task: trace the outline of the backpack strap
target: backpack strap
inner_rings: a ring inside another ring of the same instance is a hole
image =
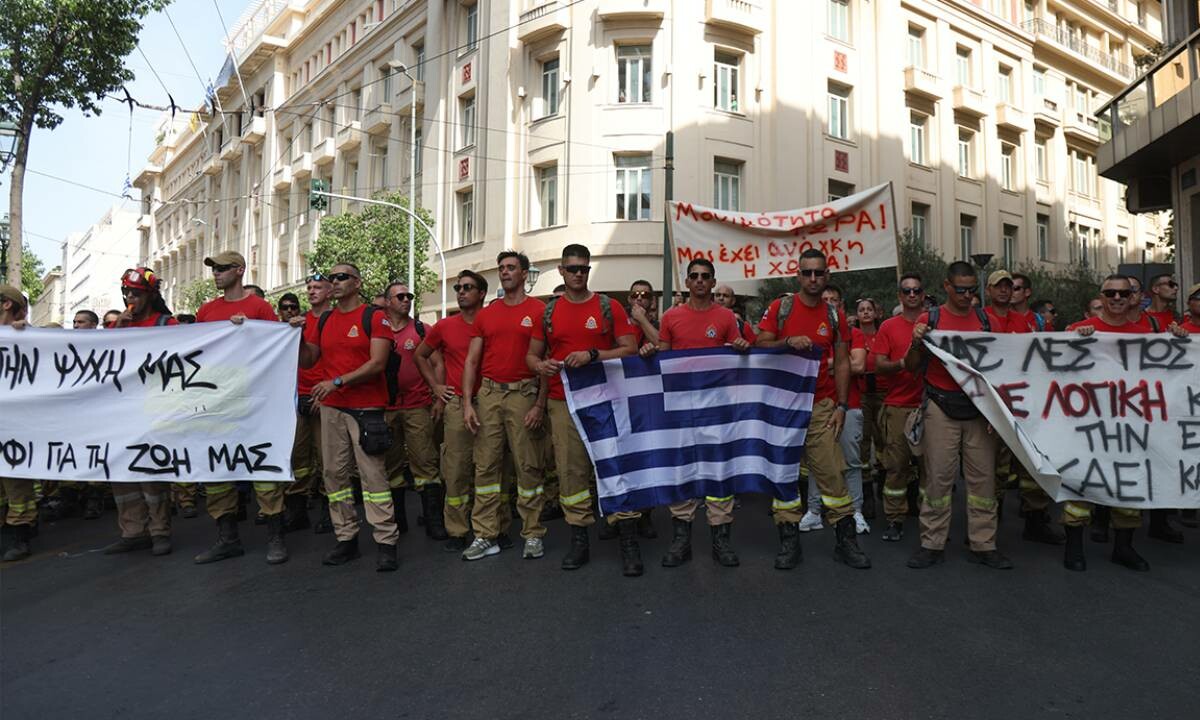
[[[930,329],[936,329],[937,327],[940,316],[940,305],[935,305],[929,312],[928,317],[928,321],[927,323]]]
[[[325,310],[318,319],[318,346],[320,343],[320,338],[324,328],[333,310]]]
[[[1040,314],[1035,312],[1034,314],[1036,330],[1040,332],[1045,330],[1045,323],[1044,319]]]
[[[543,316],[544,343],[548,346],[552,328],[552,317],[555,306],[559,299],[557,296],[549,300],[546,305]]]
[[[1157,333],[1161,332],[1161,327],[1156,317],[1148,313],[1144,313],[1147,319],[1153,332]]]
[[[985,311],[982,308],[974,307],[975,314],[981,325],[981,327],[984,332],[991,332],[990,321]]]
[[[158,317],[155,322],[155,326],[167,326],[169,321],[172,316],[167,313],[160,313]]]
[[[413,322],[414,328],[418,335],[423,341],[426,336],[426,332],[427,330],[425,324],[417,318],[413,317]]]
[[[776,324],[777,328],[777,337],[782,336],[782,332],[785,324],[792,311],[794,303],[794,294],[789,294],[780,299],[780,307],[777,316]]]
[[[839,337],[839,333],[838,312],[833,305],[827,303],[826,306],[831,328],[831,340],[833,344],[837,344]]]
[[[602,317],[602,332],[606,333],[614,327],[611,299],[606,295],[602,293],[597,293],[601,309]]]
[[[365,334],[368,339],[371,338],[372,332],[371,328],[373,317],[376,311],[382,310],[383,309],[371,304],[364,304],[361,320]]]

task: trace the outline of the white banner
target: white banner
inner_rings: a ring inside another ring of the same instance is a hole
[[[0,329],[0,476],[43,480],[212,482],[293,480],[290,458],[295,432],[295,404],[299,330],[282,323],[248,321],[241,326],[220,322],[167,327],[110,330]]]
[[[834,272],[898,266],[897,245],[897,225],[891,184],[887,183],[830,203],[805,209],[753,213],[726,211],[679,201],[668,202],[668,218],[677,269],[682,273],[693,258],[705,258],[714,263],[718,280],[730,284],[738,293],[753,293],[759,282],[766,279],[792,277],[797,273],[800,253],[816,248],[826,254],[829,269]]]
[[[1085,339],[1074,333],[1001,334],[933,332],[926,343],[940,359],[1018,459],[1053,499],[1060,501],[1084,499],[1106,505],[1136,508],[1200,508],[1200,342],[1195,338],[1176,338],[1165,334],[1137,335],[1099,333]],[[925,442],[938,441],[926,435]]]

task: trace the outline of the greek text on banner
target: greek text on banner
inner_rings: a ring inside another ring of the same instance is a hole
[[[692,259],[705,258],[714,263],[718,280],[728,283],[738,292],[753,292],[758,282],[771,278],[796,276],[801,252],[815,248],[825,254],[832,272],[897,266],[896,223],[892,187],[889,183],[825,204],[805,209],[755,213],[728,211],[677,201],[668,203],[668,217],[677,268],[683,272]]]
[[[1140,335],[1098,333],[1086,338],[1073,333],[1002,334],[933,332],[926,343],[1011,450],[1049,495],[1059,501],[1085,500],[1109,506],[1136,508],[1200,508],[1200,345],[1194,337],[1179,338],[1164,334]],[[938,442],[927,434],[924,442]]]
[[[0,476],[27,479],[124,482],[167,481],[175,482],[292,481],[290,458],[295,428],[295,389],[297,365],[297,330],[282,323],[248,321],[240,326],[225,322],[172,327],[85,331],[0,328]]]

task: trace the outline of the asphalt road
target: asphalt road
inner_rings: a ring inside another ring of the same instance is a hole
[[[857,572],[832,561],[832,529],[805,535],[803,565],[790,573],[772,569],[776,541],[762,499],[752,497],[738,513],[733,539],[744,563],[737,569],[720,568],[710,560],[707,528],[695,524],[693,562],[671,571],[657,565],[667,542],[667,513],[656,513],[660,539],[642,542],[648,572],[635,580],[620,576],[616,541],[592,542],[592,564],[569,574],[557,568],[568,536],[561,519],[550,524],[546,559],[523,562],[517,549],[468,565],[413,530],[401,539],[399,573],[375,574],[372,548],[361,560],[337,569],[319,565],[332,536],[289,535],[290,563],[266,566],[263,528],[243,523],[246,557],[200,567],[190,559],[211,541],[215,529],[206,517],[175,522],[175,555],[102,556],[97,550],[116,536],[115,516],[44,526],[31,559],[0,567],[0,714],[5,720],[63,718],[785,718],[1180,718],[1200,716],[1200,625],[1200,531],[1187,530],[1187,545],[1173,546],[1139,537],[1137,544],[1154,569],[1137,575],[1108,563],[1106,547],[1088,543],[1089,572],[1077,575],[1061,569],[1061,550],[1022,542],[1013,496],[1000,543],[1018,567],[1002,573],[966,563],[960,510],[945,565],[921,572],[903,565],[917,542],[913,520],[903,544],[884,544],[874,535],[863,540],[875,568]]]

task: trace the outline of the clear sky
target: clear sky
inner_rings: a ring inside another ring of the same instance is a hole
[[[31,142],[24,192],[25,240],[49,269],[61,263],[63,245],[69,233],[85,231],[114,204],[136,209],[140,195],[135,187],[130,193],[134,201],[120,199],[127,172],[131,180],[138,175],[154,145],[154,128],[162,114],[152,110],[134,109],[131,140],[129,107],[114,100],[104,100],[100,116],[86,117],[78,111],[65,112],[65,121],[55,130],[34,130]],[[151,64],[179,106],[195,109],[203,104],[204,88],[184,51],[185,46],[205,83],[216,80],[224,60],[224,34],[217,7],[230,31],[251,0],[216,0],[216,7],[212,0],[175,0],[166,10],[182,38],[182,46],[163,12],[147,16],[140,37],[140,54],[137,49],[124,61],[137,77],[127,87],[134,99],[154,105],[168,105],[167,94],[150,69]],[[0,181],[0,212],[8,212],[10,180],[7,174]],[[98,192],[39,175],[34,170],[106,191]]]

